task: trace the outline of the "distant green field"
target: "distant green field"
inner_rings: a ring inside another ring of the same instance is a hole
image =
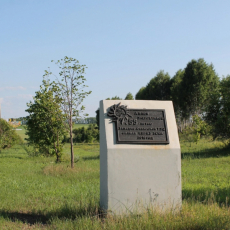
[[[86,128],[90,125],[88,124],[74,124],[73,128],[76,129],[74,128],[78,128],[85,127]]]
[[[25,127],[27,126],[23,125],[21,126],[20,126],[16,129],[23,129],[21,130],[16,130],[16,133],[21,137],[24,142],[26,141],[24,139],[28,136],[26,135],[25,134],[26,130]]]
[[[26,126],[24,125],[21,126],[16,129],[23,129],[21,130],[16,130],[17,134],[25,141],[25,139],[27,136],[25,134],[26,130]],[[86,128],[90,125],[88,124],[74,124],[73,129],[78,128],[85,127]]]

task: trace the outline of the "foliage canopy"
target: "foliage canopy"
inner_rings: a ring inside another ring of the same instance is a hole
[[[164,71],[162,70],[158,72],[155,77],[150,80],[146,87],[142,87],[136,95],[136,99],[139,100],[169,100],[170,98],[170,86],[171,82],[170,81],[170,77],[168,73],[164,73]]]
[[[85,88],[88,87],[85,83],[86,79],[84,75],[85,73],[86,65],[79,64],[79,61],[73,58],[65,56],[64,59],[57,60],[56,65],[60,68],[59,76],[61,80],[57,77],[57,81],[53,82],[53,86],[56,90],[57,95],[60,100],[60,104],[65,115],[68,123],[71,148],[71,168],[75,167],[74,166],[74,158],[73,141],[73,137],[72,133],[73,129],[73,119],[79,118],[81,113],[83,112],[85,108],[82,104],[83,100],[92,92],[90,91],[85,91]],[[46,71],[44,76],[48,76],[53,73]],[[84,114],[86,116],[88,115]]]
[[[62,112],[60,105],[61,100],[56,93],[56,89],[49,80],[44,79],[39,91],[37,91],[35,96],[34,101],[27,104],[28,108],[26,111],[30,114],[26,117],[27,121],[27,129],[26,133],[28,136],[27,140],[29,144],[31,144],[40,152],[46,155],[56,155],[56,160],[58,163],[61,159],[63,143],[62,145],[62,141],[66,132],[65,121],[66,117]]]
[[[197,60],[191,60],[187,65],[184,71],[184,75],[181,81],[180,86],[180,92],[181,100],[179,101],[180,107],[182,111],[182,115],[184,118],[188,118],[192,115],[198,115],[203,113],[205,108],[205,104],[210,103],[210,94],[218,88],[219,79],[216,73],[212,64],[208,64],[201,58]]]
[[[17,134],[15,130],[13,130],[13,128],[8,122],[3,119],[0,118],[0,152],[2,148],[3,149],[9,148],[18,143],[22,141],[21,140],[19,136]]]
[[[205,118],[208,123],[212,126],[212,133],[214,137],[215,138],[219,137],[224,138],[230,138],[230,75],[228,75],[221,80],[219,86],[216,90],[212,91],[210,98],[210,103],[206,105],[206,111]]]
[[[134,97],[133,96],[130,92],[126,95],[125,100],[134,100]]]

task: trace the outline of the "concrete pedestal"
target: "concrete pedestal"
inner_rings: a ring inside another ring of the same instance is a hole
[[[111,211],[116,214],[121,214],[133,212],[139,213],[151,207],[163,210],[180,209],[182,201],[181,184],[181,157],[180,146],[175,118],[173,106],[171,101],[165,101],[115,100],[104,100],[100,102],[100,205],[104,210]],[[116,144],[115,122],[111,122],[111,118],[107,116],[108,108],[113,105],[120,102],[131,109],[164,109],[166,117],[170,144]]]

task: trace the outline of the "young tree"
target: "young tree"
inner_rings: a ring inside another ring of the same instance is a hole
[[[133,96],[130,92],[126,95],[125,100],[134,100]]]
[[[56,91],[57,89],[48,81],[44,79],[39,91],[37,91],[35,96],[34,101],[27,104],[28,108],[26,111],[30,114],[26,117],[27,123],[27,128],[26,133],[28,136],[27,140],[29,144],[31,144],[36,148],[42,153],[48,155],[56,155],[56,161],[60,163],[62,152],[62,142],[64,135],[66,131],[65,124],[65,117],[61,110],[60,103],[60,98],[57,96]]]
[[[83,100],[92,92],[90,91],[85,91],[85,87],[87,87],[85,84],[86,78],[84,77],[86,65],[80,65],[78,60],[70,57],[65,56],[64,59],[58,60],[56,63],[61,71],[58,73],[61,78],[60,81],[57,77],[57,81],[58,82],[54,83],[58,91],[58,95],[61,100],[61,104],[63,112],[66,116],[68,122],[70,139],[71,149],[71,168],[75,167],[74,166],[74,161],[73,140],[73,136],[72,132],[73,128],[73,119],[79,118],[81,112],[83,112],[85,108],[82,104]],[[53,73],[46,71],[47,76]],[[88,114],[83,114],[86,115]]]

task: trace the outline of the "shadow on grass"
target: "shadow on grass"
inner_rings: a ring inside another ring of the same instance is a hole
[[[19,221],[25,223],[33,225],[34,224],[38,223],[43,224],[43,225],[48,223],[49,219],[44,215],[34,214],[29,214],[16,212],[12,212],[0,210],[0,216],[13,222]]]
[[[230,195],[230,187],[225,187],[227,188],[206,189],[208,188],[196,189],[193,190],[189,189],[183,189],[182,192],[182,199],[185,200],[189,201],[200,202],[205,204],[214,203],[218,203],[220,206],[225,205],[229,206],[230,204],[230,199],[229,201]]]
[[[68,219],[73,220],[84,217],[92,217],[102,218],[106,217],[102,210],[98,209],[99,208],[94,205],[90,204],[92,205],[88,205],[88,207],[82,207],[78,208],[70,207],[66,205],[59,209],[55,211],[49,212],[45,214],[39,213],[30,213],[10,212],[11,211],[0,210],[0,216],[13,222],[19,221],[28,224],[32,225],[36,224],[49,225],[53,219],[57,218],[60,219]]]
[[[19,159],[23,159],[24,161],[25,157],[16,156],[12,155],[14,156],[11,155],[8,155],[4,153],[4,154],[1,155],[1,151],[0,154],[0,158],[10,158]]]
[[[92,156],[82,157],[83,160],[96,160],[100,159],[100,158],[99,154],[98,156]]]
[[[215,147],[217,148],[207,149],[191,152],[184,152],[181,154],[181,158],[184,159],[195,159],[206,158],[215,157],[217,158],[225,156],[230,156],[230,147],[227,147],[221,148]]]

